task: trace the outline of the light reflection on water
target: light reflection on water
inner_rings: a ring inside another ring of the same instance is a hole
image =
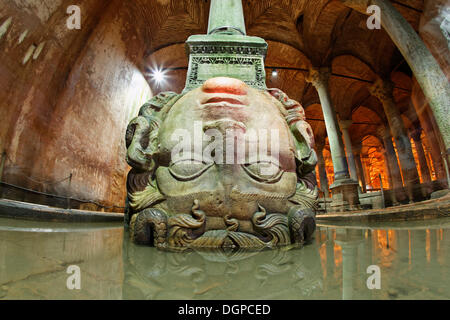
[[[32,222],[0,219],[0,299],[450,299],[449,277],[450,249],[450,218],[425,222],[408,222],[372,225],[370,229],[356,226],[345,228],[338,226],[319,226],[312,243],[300,249],[285,249],[257,252],[238,252],[230,253],[206,251],[177,253],[161,251],[132,244],[120,224],[76,224]],[[65,284],[69,276],[66,272],[68,265],[78,265],[81,270],[81,290],[68,290]],[[381,271],[381,290],[368,290],[366,283],[369,276],[366,271],[369,265],[378,265]]]

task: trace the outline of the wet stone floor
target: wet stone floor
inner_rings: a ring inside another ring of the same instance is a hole
[[[348,227],[319,225],[312,243],[300,248],[253,252],[214,252],[210,251],[174,253],[135,245],[128,240],[128,235],[120,223],[110,224],[91,223],[87,224],[36,222],[4,219],[0,219],[0,299],[450,299],[450,218],[423,222],[407,222]],[[76,289],[77,278],[81,289]]]

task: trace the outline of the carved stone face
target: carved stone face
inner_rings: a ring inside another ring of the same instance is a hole
[[[209,218],[207,229],[225,225],[223,217],[227,216],[243,221],[249,221],[258,208],[258,204],[272,211],[286,212],[287,199],[295,193],[297,180],[295,160],[295,149],[292,136],[282,111],[282,105],[267,92],[254,89],[239,80],[228,78],[214,78],[205,82],[203,86],[188,93],[174,104],[166,116],[159,132],[161,161],[156,173],[157,182],[161,192],[166,195],[169,211],[179,213],[189,212],[195,199],[199,201],[200,207]],[[222,135],[224,143],[213,151],[223,153],[222,155],[214,154],[216,161],[205,159],[204,153],[209,151],[208,147],[214,139],[201,143],[198,149],[193,145],[201,142],[203,133],[212,129]],[[174,138],[174,133],[177,129],[180,133],[185,132],[187,136],[181,137],[192,142],[192,154],[174,161],[171,155],[179,140]],[[253,157],[256,150],[251,148],[260,144],[267,148],[267,152],[262,152],[259,157]],[[272,136],[279,144],[279,152],[272,152]],[[227,148],[227,142],[233,142],[233,137],[240,137],[234,148]],[[239,149],[243,151],[243,157],[239,159]],[[266,175],[263,169],[268,169]]]
[[[127,132],[128,162],[133,168],[128,177],[128,194],[131,220],[130,226],[133,239],[139,243],[148,243],[153,237],[155,246],[190,247],[262,247],[301,242],[312,234],[317,193],[312,172],[316,163],[316,156],[312,148],[314,141],[310,126],[305,122],[303,108],[277,89],[259,90],[250,87],[240,80],[220,77],[207,80],[202,86],[181,96],[171,93],[161,94],[142,107],[139,116],[130,123]],[[310,228],[305,231],[305,220],[310,222]]]

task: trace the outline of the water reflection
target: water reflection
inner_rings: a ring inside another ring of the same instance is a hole
[[[450,219],[436,220],[424,228],[423,223],[380,224],[365,228],[355,226],[344,228],[340,226],[319,226],[312,243],[300,249],[285,249],[257,252],[242,252],[194,251],[179,253],[165,252],[131,243],[120,224],[110,225],[92,224],[88,225],[24,222],[0,219],[0,299],[450,299],[450,290],[448,284],[449,275]],[[67,266],[76,264],[81,268],[81,290],[67,290]],[[368,277],[367,268],[370,264],[379,266],[381,273],[381,290],[368,290],[366,283]]]
[[[283,299],[300,299],[319,295],[322,290],[322,283],[321,270],[316,266],[321,262],[316,250],[284,250],[253,252],[239,251],[235,252],[211,251],[192,251],[180,253],[164,252],[155,249],[136,246],[128,241],[124,251],[125,263],[128,267],[125,274],[124,289],[124,298],[151,299]]]

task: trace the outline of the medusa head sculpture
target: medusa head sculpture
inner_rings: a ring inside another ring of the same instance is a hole
[[[138,117],[131,121],[126,131],[127,161],[132,168],[128,175],[127,186],[128,191],[126,219],[134,243],[166,248],[261,248],[303,243],[311,238],[315,228],[315,215],[318,193],[314,171],[317,159],[314,149],[314,139],[310,125],[306,122],[303,107],[278,89],[258,90],[235,78],[217,77],[208,80],[201,86],[183,94],[168,92],[157,95],[141,108]]]

